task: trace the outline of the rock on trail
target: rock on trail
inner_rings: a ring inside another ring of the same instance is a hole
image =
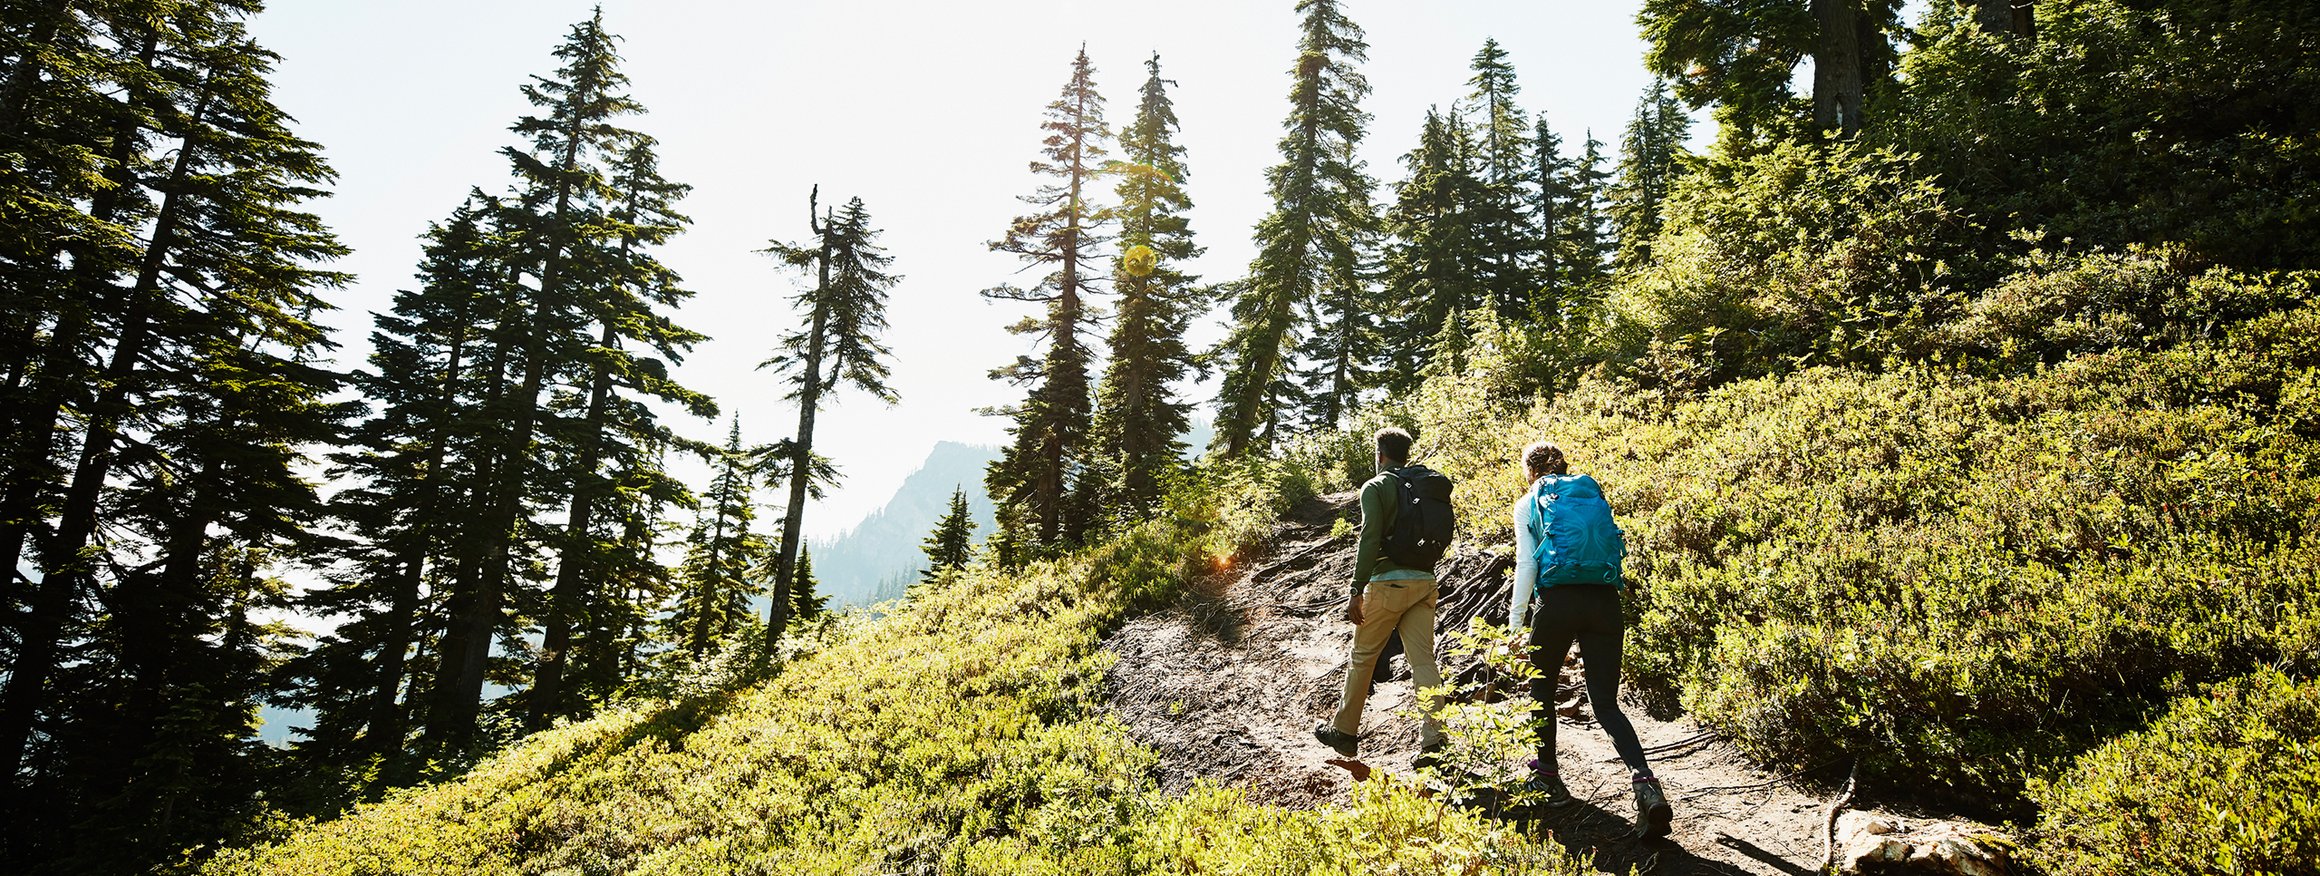
[[[1120,657],[1107,676],[1109,698],[1138,739],[1160,751],[1160,785],[1179,794],[1200,778],[1242,789],[1254,800],[1296,808],[1346,801],[1355,776],[1377,769],[1406,773],[1419,741],[1415,718],[1396,714],[1413,706],[1407,667],[1394,657],[1369,703],[1359,759],[1350,763],[1313,739],[1311,729],[1336,706],[1351,631],[1341,617],[1355,549],[1353,537],[1329,538],[1332,522],[1358,515],[1350,491],[1309,501],[1275,532],[1272,551],[1196,582],[1174,607],[1126,623],[1105,645]],[[1526,828],[1549,831],[1572,850],[1592,854],[1600,871],[1662,874],[1809,874],[1821,872],[1827,847],[1829,789],[1815,790],[1757,768],[1730,747],[1682,718],[1660,721],[1635,704],[1626,707],[1675,811],[1674,833],[1664,840],[1638,841],[1630,833],[1633,810],[1626,772],[1584,702],[1575,658],[1562,670],[1559,739],[1562,773],[1579,804],[1527,814]],[[1464,549],[1444,560],[1437,645],[1478,615],[1503,625],[1511,563],[1492,554]],[[1469,686],[1483,668],[1444,657],[1441,670],[1453,686]],[[1847,823],[1926,824],[1934,820],[1871,809]],[[1905,860],[1848,863],[1916,868],[1940,863],[1931,854]],[[1955,833],[1985,836],[1991,829],[1964,823]]]

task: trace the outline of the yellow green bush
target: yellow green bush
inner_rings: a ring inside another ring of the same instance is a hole
[[[979,567],[915,589],[912,602],[791,661],[771,680],[746,690],[702,696],[683,705],[642,705],[536,735],[454,781],[404,792],[264,847],[226,851],[205,867],[211,874],[974,873],[1357,873],[1390,863],[1407,873],[1572,873],[1556,845],[1527,839],[1399,787],[1369,786],[1347,807],[1299,813],[1254,804],[1231,792],[1208,790],[1174,799],[1156,791],[1153,752],[1134,741],[1105,705],[1100,686],[1109,658],[1099,638],[1129,613],[1165,603],[1206,562],[1211,538],[1251,536],[1218,524],[1229,517],[1185,499],[1192,516],[1147,524],[1077,558],[1006,575]],[[1278,470],[1240,475],[1235,489],[1265,486],[1237,515],[1274,520],[1300,488]]]
[[[2093,876],[2118,873],[2251,875],[2309,873],[2320,860],[2320,682],[2295,680],[2266,669],[2219,685],[2204,694],[2182,698],[2148,728],[2117,739],[2084,756],[2059,779],[2032,785],[2041,809],[2032,862],[2051,876]]]
[[[1767,761],[1839,771],[1858,758],[1865,777],[2001,815],[2025,813],[2024,782],[2054,772],[2178,695],[2270,662],[2320,671],[2313,617],[2320,587],[2320,423],[2310,402],[2320,364],[2320,308],[2307,305],[2164,351],[2110,350],[2021,374],[1987,377],[1954,366],[1894,366],[1880,374],[1825,368],[1739,382],[1679,400],[1597,378],[1523,412],[1494,404],[1483,377],[1435,382],[1406,406],[1426,460],[1457,478],[1462,531],[1483,544],[1511,541],[1505,510],[1523,486],[1513,460],[1527,441],[1549,437],[1602,483],[1629,532],[1632,627],[1627,663],[1634,684],[1691,712]]]

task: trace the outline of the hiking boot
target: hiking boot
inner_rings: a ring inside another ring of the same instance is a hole
[[[1636,834],[1645,839],[1663,837],[1669,835],[1672,819],[1672,808],[1666,799],[1656,778],[1648,776],[1634,781],[1633,790],[1636,806]]]
[[[1574,803],[1575,799],[1557,774],[1535,773],[1524,785],[1525,790],[1544,795],[1544,805],[1550,807],[1564,807]]]
[[[1314,735],[1317,740],[1333,749],[1343,756],[1349,758],[1357,756],[1359,740],[1357,736],[1339,731],[1329,722],[1322,722],[1315,727]]]
[[[1437,742],[1422,747],[1419,754],[1412,760],[1412,768],[1417,769],[1428,769],[1440,767],[1442,763],[1442,755],[1446,748],[1446,743]]]

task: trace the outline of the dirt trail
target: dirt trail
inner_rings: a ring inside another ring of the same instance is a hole
[[[1201,777],[1243,789],[1254,799],[1298,808],[1346,799],[1354,778],[1310,732],[1335,706],[1351,632],[1340,616],[1355,551],[1352,537],[1329,538],[1332,521],[1355,514],[1351,492],[1312,501],[1278,531],[1272,555],[1244,562],[1234,572],[1211,576],[1169,610],[1131,621],[1106,644],[1121,657],[1108,678],[1111,701],[1139,739],[1161,751],[1162,787],[1179,793]],[[1752,767],[1732,749],[1685,720],[1657,721],[1637,705],[1626,706],[1677,814],[1672,837],[1645,842],[1629,837],[1632,808],[1625,769],[1587,708],[1566,708],[1558,734],[1563,774],[1580,805],[1537,812],[1534,829],[1551,830],[1564,846],[1593,854],[1597,868],[1623,874],[1632,866],[1654,874],[1803,874],[1820,872],[1827,791],[1807,789]],[[1464,628],[1476,613],[1504,623],[1508,564],[1481,553],[1459,553],[1445,560],[1437,637]],[[1365,713],[1361,759],[1366,765],[1406,773],[1418,743],[1415,721],[1394,714],[1412,704],[1407,668],[1396,658]],[[1480,668],[1443,659],[1445,678],[1474,680]],[[1565,667],[1562,688],[1583,703],[1576,663]]]

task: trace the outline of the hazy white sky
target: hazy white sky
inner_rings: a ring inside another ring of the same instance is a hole
[[[849,393],[819,418],[817,446],[842,466],[844,486],[808,513],[808,533],[827,535],[848,527],[882,503],[939,439],[999,444],[1004,423],[972,412],[1021,394],[985,374],[1030,346],[1001,330],[1027,306],[985,302],[976,291],[1017,278],[1015,259],[987,251],[1037,182],[1025,169],[1038,150],[1040,111],[1065,83],[1073,55],[1084,40],[1115,128],[1132,117],[1146,57],[1158,50],[1174,91],[1190,168],[1193,228],[1209,252],[1193,268],[1212,281],[1237,276],[1253,254],[1249,231],[1268,208],[1261,172],[1275,161],[1297,31],[1291,0],[1180,0],[1163,3],[803,0],[748,2],[606,0],[606,26],[623,37],[624,68],[648,114],[627,123],[659,139],[665,174],[696,189],[683,205],[695,225],[662,253],[696,294],[677,321],[713,336],[678,369],[682,379],[740,415],[749,441],[789,436],[797,415],[767,374],[754,369],[794,318],[785,300],[797,281],[754,253],[770,238],[803,238],[807,191],[819,183],[825,203],[863,197],[904,280],[892,293],[895,407]],[[506,185],[507,126],[527,110],[517,86],[555,66],[548,52],[593,5],[585,0],[274,0],[253,25],[261,42],[285,57],[275,77],[277,98],[341,173],[335,196],[314,207],[356,252],[340,266],[359,275],[331,317],[348,365],[366,356],[370,316],[409,283],[425,225],[448,214],[472,185],[496,192]],[[1362,152],[1385,198],[1428,107],[1463,97],[1470,59],[1486,37],[1497,37],[1520,73],[1523,107],[1544,112],[1574,153],[1591,127],[1610,152],[1647,83],[1631,0],[1346,0],[1347,13],[1368,32],[1371,127]],[[676,424],[697,437],[722,438],[723,421]]]

